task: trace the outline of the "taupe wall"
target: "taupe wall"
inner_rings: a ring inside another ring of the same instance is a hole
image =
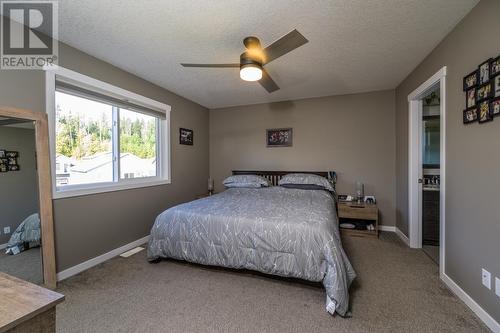
[[[24,219],[30,215],[39,211],[38,206],[38,194],[37,177],[35,155],[35,133],[34,129],[28,129],[0,126],[0,149],[15,151],[19,152],[18,164],[20,165],[20,170],[14,172],[0,173],[0,244],[4,244],[8,242],[12,233]],[[11,234],[4,234],[4,227],[10,226],[11,230]]]
[[[229,175],[233,169],[280,170],[302,170],[325,171],[334,170],[338,172],[338,193],[354,193],[355,181],[359,180],[365,183],[365,193],[376,195],[381,211],[382,224],[391,226],[395,225],[395,128],[394,90],[370,93],[309,99],[277,103],[263,104],[210,110],[210,173],[215,180],[216,190],[220,190],[222,180]],[[293,127],[293,147],[279,148],[266,148],[265,134],[266,128]]]
[[[447,116],[446,125],[446,196],[446,258],[445,267],[446,273],[466,292],[498,321],[500,321],[500,312],[499,299],[494,292],[483,287],[481,283],[481,268],[486,268],[495,276],[500,278],[500,242],[498,238],[500,234],[500,226],[498,204],[498,194],[500,187],[500,175],[498,171],[500,163],[500,117],[489,123],[466,126],[462,125],[462,113],[466,96],[462,90],[462,79],[486,59],[500,55],[500,18],[500,0],[482,0],[463,20],[399,86],[396,91],[397,177],[397,226],[407,234],[408,210],[407,202],[408,180],[407,150],[408,144],[408,94],[445,65],[448,69],[446,93]]]
[[[66,45],[60,43],[59,64],[64,67],[87,75],[170,105],[172,106],[171,119],[171,136],[172,184],[167,185],[56,200],[54,201],[57,266],[58,272],[147,235],[157,214],[175,204],[193,199],[198,194],[206,191],[206,180],[208,176],[208,110],[203,107],[117,68]],[[40,71],[23,70],[0,71],[0,105],[31,109],[40,112],[45,112],[45,95],[44,74]],[[195,146],[182,146],[178,144],[178,127],[193,128],[195,135]]]

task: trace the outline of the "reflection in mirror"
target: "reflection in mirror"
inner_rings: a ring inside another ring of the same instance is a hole
[[[35,127],[33,122],[20,119],[0,117],[0,271],[40,285],[43,281],[41,247],[41,231],[39,213],[38,182],[36,159],[36,150]]]

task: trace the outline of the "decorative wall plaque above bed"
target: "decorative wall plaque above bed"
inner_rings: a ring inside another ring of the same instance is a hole
[[[293,136],[293,132],[292,128],[280,128],[276,129],[266,129],[266,141],[267,147],[288,147],[292,146]]]

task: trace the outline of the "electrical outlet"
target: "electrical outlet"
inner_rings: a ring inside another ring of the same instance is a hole
[[[483,267],[482,272],[482,284],[487,288],[491,290],[491,276],[490,272],[486,270]]]
[[[497,277],[495,277],[495,292],[498,297],[500,297],[500,279]]]
[[[4,227],[4,234],[10,234],[10,227]]]

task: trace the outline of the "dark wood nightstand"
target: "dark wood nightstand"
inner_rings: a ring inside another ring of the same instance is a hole
[[[343,234],[347,235],[365,237],[378,237],[379,230],[378,227],[378,214],[379,216],[378,208],[376,204],[371,204],[352,202],[338,202],[338,210],[339,222],[351,220],[358,220],[373,221],[374,230],[360,230],[343,228],[339,228]]]

